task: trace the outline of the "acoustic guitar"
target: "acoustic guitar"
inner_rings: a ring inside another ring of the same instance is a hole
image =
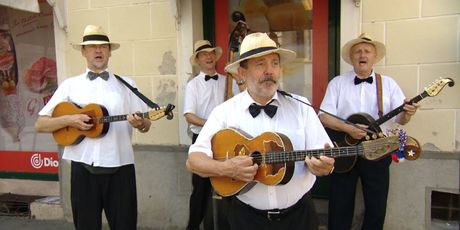
[[[293,151],[292,144],[288,137],[281,133],[265,132],[254,138],[244,134],[234,129],[223,129],[216,133],[211,140],[211,145],[215,160],[224,161],[239,156],[249,156],[253,157],[253,161],[259,166],[258,170],[253,181],[248,183],[231,178],[222,176],[211,177],[210,180],[215,191],[220,195],[224,197],[246,192],[250,189],[258,182],[268,185],[286,184],[292,177],[294,170],[295,161],[304,161],[306,156],[313,156],[318,157],[322,155],[337,158],[353,155],[359,155],[369,160],[378,160],[396,150],[400,147],[400,142],[398,134],[371,141],[364,141],[359,144],[354,146],[298,151]],[[416,148],[411,151],[417,151]]]
[[[110,122],[122,121],[127,120],[127,115],[121,115],[109,116],[107,109],[103,106],[98,104],[89,104],[83,107],[82,107],[70,102],[60,102],[55,108],[52,114],[52,117],[58,117],[64,115],[81,114],[85,114],[91,117],[90,124],[94,124],[92,128],[88,130],[80,130],[74,127],[70,127],[70,126],[59,129],[53,132],[53,136],[56,142],[60,145],[66,146],[78,144],[86,137],[95,138],[104,136],[108,131]],[[170,119],[172,119],[172,111],[176,106],[169,104],[165,107],[161,107],[158,109],[153,109],[144,113],[137,113],[138,116],[154,121],[166,116]]]
[[[376,139],[385,136],[379,126],[403,111],[404,103],[402,105],[393,110],[376,120],[373,117],[366,113],[359,113],[353,114],[347,118],[347,121],[358,124],[368,125],[368,129],[375,133],[368,133],[367,136],[360,140],[355,139],[346,133],[334,130],[329,128],[325,128],[332,141],[338,146],[350,146],[355,145],[364,140]],[[435,81],[427,87],[425,87],[422,93],[411,99],[409,103],[416,103],[428,96],[433,97],[439,94],[442,89],[447,85],[451,88],[455,84],[454,80],[450,78],[443,78]],[[357,156],[351,156],[338,159],[335,162],[335,167],[334,172],[339,173],[344,173],[350,171],[354,166],[357,160]]]

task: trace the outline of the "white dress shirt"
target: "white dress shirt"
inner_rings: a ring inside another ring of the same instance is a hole
[[[351,114],[363,112],[368,114],[376,120],[379,118],[378,113],[378,108],[376,82],[375,74],[373,71],[370,77],[374,77],[372,84],[365,82],[363,82],[357,85],[354,84],[354,79],[356,75],[353,70],[342,75],[337,76],[330,81],[327,88],[326,93],[321,105],[321,109],[345,119],[347,119]],[[393,110],[403,104],[405,97],[399,85],[391,78],[381,74],[382,82],[382,95],[383,115]],[[390,127],[390,122],[385,122],[381,127],[384,132]]]
[[[224,100],[226,85],[226,78],[223,74],[218,74],[218,80],[210,79],[207,81],[205,81],[205,73],[201,72],[197,76],[192,79],[187,83],[185,93],[184,110],[183,114],[190,113],[194,114],[203,119],[207,119],[212,111],[217,105],[221,104]],[[201,126],[197,126],[193,124],[190,124],[190,128],[193,133],[199,134],[202,128]],[[232,91],[234,95],[238,93],[239,89],[234,80],[233,79],[233,84]]]
[[[262,111],[255,119],[250,115],[248,107],[254,102],[246,90],[218,106],[213,110],[195,143],[190,147],[189,152],[205,152],[209,157],[213,157],[213,153],[211,149],[211,139],[215,133],[224,128],[234,128],[255,137],[266,131],[277,132],[284,134],[291,140],[294,150],[320,149],[324,148],[324,144],[328,143],[332,146],[331,142],[313,109],[294,100],[276,93],[273,98],[275,101],[270,104],[278,106],[277,112],[272,119]],[[304,161],[296,162],[293,176],[289,182],[283,185],[270,186],[260,183],[258,183],[246,193],[236,196],[243,202],[253,207],[261,210],[278,209],[288,208],[297,202],[305,194],[309,191],[315,182],[316,178],[308,169]],[[294,95],[298,98],[308,103],[306,98]]]
[[[81,107],[91,103],[95,103],[104,106],[110,115],[118,115],[131,114],[137,112],[147,112],[148,106],[140,99],[111,73],[107,81],[97,77],[94,81],[90,81],[87,76],[88,68],[85,73],[65,80],[60,84],[57,90],[49,101],[39,113],[40,116],[51,116],[56,105],[61,102],[66,101],[76,104]],[[63,159],[81,162],[91,165],[105,167],[115,167],[134,163],[133,149],[131,144],[132,126],[126,121],[111,122],[107,133],[103,137],[95,138],[91,138],[85,137],[79,144],[65,147],[64,150]],[[136,87],[134,81],[128,78],[124,77],[122,78],[134,87]]]

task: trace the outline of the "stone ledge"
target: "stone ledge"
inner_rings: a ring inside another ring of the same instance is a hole
[[[54,220],[63,219],[64,215],[63,210],[61,206],[60,197],[56,196],[49,196],[51,197],[47,197],[40,199],[36,200],[30,204],[30,214],[32,218],[40,220]]]
[[[459,160],[460,158],[460,152],[456,152],[438,151],[424,151],[422,150],[420,157],[420,159],[432,159],[451,160]]]

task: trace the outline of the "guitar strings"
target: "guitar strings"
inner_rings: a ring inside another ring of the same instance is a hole
[[[92,117],[93,122],[104,123],[118,121],[122,121],[127,120],[128,113],[123,115],[103,116],[101,117]],[[148,113],[150,112],[145,112],[143,113],[134,113],[137,115],[143,118],[148,118]]]
[[[343,156],[347,156],[358,155],[364,151],[364,147],[362,143],[361,144],[354,146],[336,147],[328,149],[322,149],[302,150],[283,152],[268,152],[264,154],[256,155],[253,156],[253,159],[258,162],[271,163],[283,162],[290,161],[299,161],[303,159],[307,156],[336,156],[338,157]],[[394,137],[385,137],[387,138],[382,138],[377,141],[372,141],[366,144],[366,149],[380,149],[387,148],[393,144],[397,143],[399,147],[399,138],[393,142],[390,140]],[[230,159],[227,157],[217,157],[213,159],[219,160],[223,160]],[[387,144],[382,144],[385,140],[387,140]],[[249,154],[251,154],[259,151],[254,151]]]

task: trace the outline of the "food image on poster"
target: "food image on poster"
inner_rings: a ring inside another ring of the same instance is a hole
[[[15,46],[7,24],[2,24],[0,27],[0,82],[1,86],[0,91],[0,102],[2,106],[0,113],[0,125],[11,135],[13,143],[19,141],[19,134],[23,129],[25,125],[25,120],[21,110],[22,101],[17,92],[18,72],[15,48]]]
[[[30,68],[28,68],[24,76],[24,80],[27,87],[30,91],[37,93],[41,93],[48,94],[54,91],[57,87],[57,75],[56,64],[55,60],[45,57],[41,57],[32,64]]]
[[[0,25],[0,81],[2,93],[6,95],[15,93],[17,83],[18,79],[17,74],[18,70],[17,69],[16,55],[15,52],[14,43],[9,31],[7,25]]]

